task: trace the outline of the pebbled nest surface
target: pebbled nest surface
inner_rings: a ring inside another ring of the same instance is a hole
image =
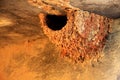
[[[44,33],[48,36],[50,40],[58,46],[61,50],[61,56],[69,58],[76,62],[83,62],[89,60],[96,59],[100,57],[101,57],[101,55],[103,48],[105,44],[106,38],[110,30],[110,24],[112,20],[102,16],[93,13],[85,12],[87,11],[77,10],[69,9],[67,10],[66,11],[67,15],[53,15],[41,13],[40,12],[40,16],[39,14],[41,26],[43,29]]]

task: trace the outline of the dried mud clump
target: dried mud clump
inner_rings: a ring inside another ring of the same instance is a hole
[[[39,14],[39,15],[41,26],[43,29],[44,33],[48,36],[50,40],[58,46],[61,50],[61,55],[65,57],[67,57],[76,62],[80,62],[81,63],[87,61],[87,60],[98,59],[103,48],[105,44],[105,39],[109,32],[110,28],[110,24],[112,20],[108,18],[92,13],[85,11],[83,11],[70,5],[69,4],[69,0],[66,0],[65,2],[62,0],[53,1],[49,0],[36,0],[38,1],[31,4],[35,4],[33,5],[40,7],[43,11],[44,12]],[[44,13],[45,12],[47,13]]]
[[[97,15],[93,13],[86,12],[79,10],[68,10],[67,12],[66,19],[65,16],[55,16],[41,13],[39,14],[40,20],[41,25],[45,34],[49,37],[50,40],[62,49],[61,55],[68,57],[76,62],[84,62],[86,60],[91,59],[98,58],[99,54],[102,50],[105,44],[105,38],[108,34],[109,32],[110,24],[111,20],[105,17]],[[59,17],[63,17],[63,19],[59,19]],[[49,17],[47,16],[51,16],[51,18]],[[66,25],[65,23],[66,21]],[[54,29],[55,28],[57,29]]]

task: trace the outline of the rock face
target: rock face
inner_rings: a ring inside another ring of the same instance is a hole
[[[70,4],[75,7],[79,8],[86,11],[93,12],[97,14],[103,15],[108,17],[111,18],[120,18],[120,0],[70,0]]]
[[[64,13],[63,8],[77,8],[82,10],[91,12],[104,16],[111,18],[120,18],[120,7],[119,3],[120,5],[120,0],[28,0],[32,5],[36,6],[41,9],[41,11],[51,14],[56,14],[56,15],[60,14],[64,14],[65,12]]]
[[[41,13],[39,14],[41,26],[43,29],[44,33],[48,36],[50,40],[58,46],[61,50],[61,55],[69,58],[76,62],[80,62],[80,63],[84,62],[88,60],[98,59],[99,58],[101,54],[100,54],[105,44],[105,39],[109,32],[110,28],[111,19],[92,13],[86,12],[88,11],[83,11],[77,8],[71,6],[66,3],[68,3],[68,1],[65,2],[63,3],[62,0],[56,1],[56,3],[54,1],[50,4],[49,0],[41,1],[43,0],[38,0],[38,2],[36,2],[42,9],[46,9],[47,14],[45,13]],[[54,2],[54,7],[53,5]],[[40,4],[41,2],[41,6]],[[62,3],[59,3],[60,2]],[[44,5],[45,4],[47,5]],[[60,5],[57,5],[58,4]],[[55,6],[56,5],[56,8]]]

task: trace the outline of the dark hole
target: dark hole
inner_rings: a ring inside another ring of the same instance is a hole
[[[61,29],[66,25],[67,21],[67,16],[65,16],[67,15],[63,16],[59,15],[61,16],[55,15],[47,15],[46,18],[46,22],[48,27],[53,30],[60,30]]]

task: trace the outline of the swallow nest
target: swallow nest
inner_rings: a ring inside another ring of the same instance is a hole
[[[111,19],[92,13],[85,11],[80,10],[69,9],[65,10],[66,14],[64,15],[53,15],[55,14],[49,15],[51,14],[40,13],[39,15],[41,26],[42,27],[45,34],[49,37],[50,41],[51,41],[59,47],[60,50],[61,48],[61,55],[65,57],[69,58],[74,61],[77,62],[83,63],[84,62],[87,60],[97,59],[100,57],[100,53],[101,53],[104,47],[106,39],[105,41],[105,39],[109,32],[110,28]]]

